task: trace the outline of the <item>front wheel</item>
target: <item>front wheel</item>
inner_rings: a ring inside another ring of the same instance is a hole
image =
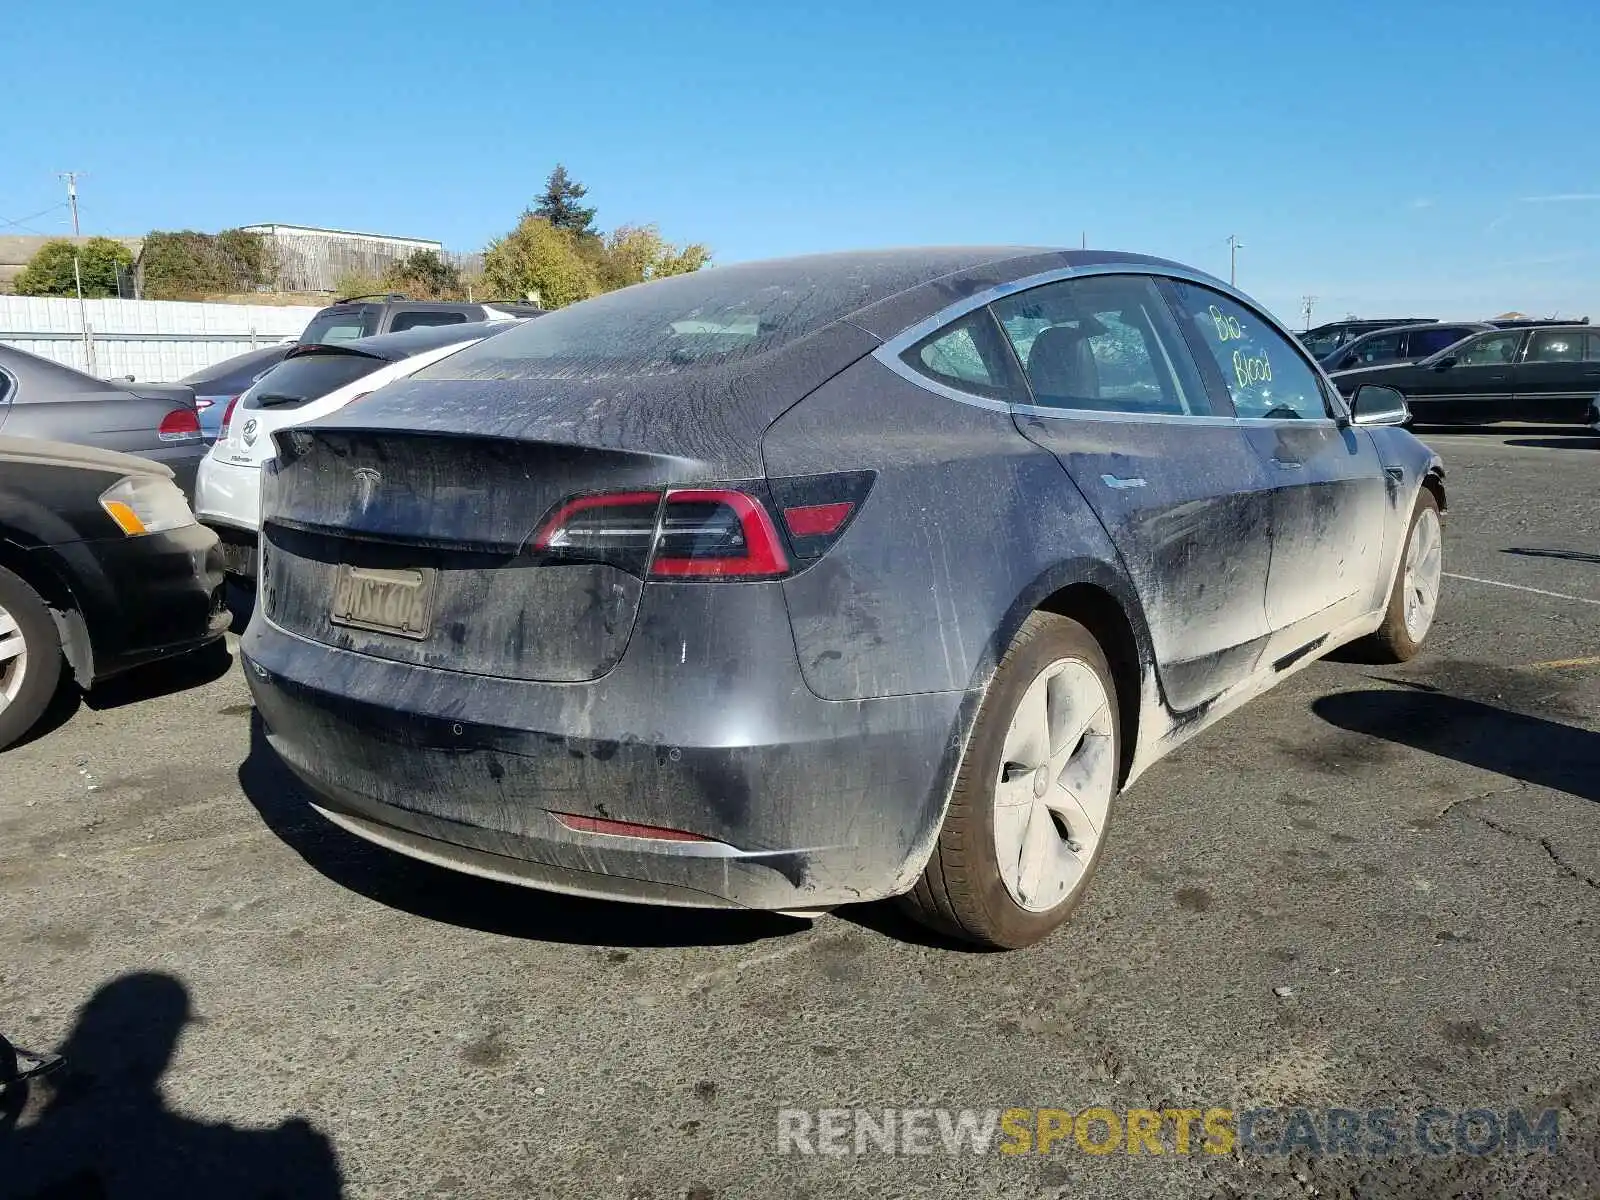
[[[1027,618],[997,669],[962,760],[938,843],[921,879],[904,900],[914,918],[932,927],[991,948],[1016,948],[1036,943],[1065,921],[1083,897],[1101,849],[1119,774],[1120,734],[1116,687],[1103,651],[1086,627],[1065,617],[1036,612]]]
[[[1408,661],[1419,653],[1434,620],[1442,582],[1443,550],[1442,525],[1437,498],[1424,486],[1418,497],[1383,623],[1378,630],[1363,641],[1362,646],[1378,661],[1396,663]]]
[[[0,750],[25,735],[47,709],[59,682],[62,662],[59,636],[43,600],[27,583],[10,571],[0,567]]]

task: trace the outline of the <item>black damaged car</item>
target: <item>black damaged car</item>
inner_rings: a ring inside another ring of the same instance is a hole
[[[169,468],[144,458],[87,447],[33,439],[0,437],[0,750],[25,735],[47,708],[66,670],[84,687],[153,661],[197,650],[221,638],[231,620],[222,602],[222,562],[216,535],[198,525]]]
[[[1431,628],[1442,576],[1443,472],[1438,458],[1402,428],[1405,406],[1391,389],[1365,388],[1347,406],[1292,333],[1227,284],[1177,264],[1141,256],[1041,249],[963,248],[832,255],[729,266],[637,286],[574,305],[469,348],[328,417],[280,432],[264,489],[260,601],[241,648],[268,738],[332,821],[380,845],[467,872],[575,894],[669,904],[808,912],[900,894],[920,920],[985,945],[1022,946],[1060,924],[1084,894],[1120,791],[1181,742],[1321,655],[1356,639],[1390,661],[1415,656]]]
[[[1600,331],[1583,324],[1489,329],[1414,363],[1396,363],[1338,371],[1331,376],[1344,395],[1352,395],[1363,385],[1377,384],[1398,390],[1405,398],[1416,425],[1476,425],[1500,422],[1589,425],[1594,400],[1600,393]]]

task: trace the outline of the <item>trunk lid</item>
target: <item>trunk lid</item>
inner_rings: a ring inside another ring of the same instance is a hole
[[[640,577],[614,565],[550,561],[527,550],[541,517],[572,494],[615,488],[656,490],[694,473],[695,465],[666,457],[551,442],[403,431],[323,430],[314,425],[279,434],[280,454],[264,473],[261,590],[264,614],[282,628],[312,640],[369,655],[454,672],[536,681],[579,682],[597,678],[614,666],[627,645],[644,585]]]

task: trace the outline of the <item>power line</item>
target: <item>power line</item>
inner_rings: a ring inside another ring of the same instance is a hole
[[[31,229],[28,223],[40,217],[50,214],[58,209],[66,206],[66,202],[59,202],[46,209],[23,218],[15,220],[0,221],[0,228],[15,227]],[[41,231],[31,230],[37,233]]]

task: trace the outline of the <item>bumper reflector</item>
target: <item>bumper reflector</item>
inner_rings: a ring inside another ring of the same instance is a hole
[[[632,823],[609,820],[586,816],[552,812],[552,816],[563,826],[578,832],[605,834],[614,836],[672,841],[706,842],[712,840],[685,831]]]

